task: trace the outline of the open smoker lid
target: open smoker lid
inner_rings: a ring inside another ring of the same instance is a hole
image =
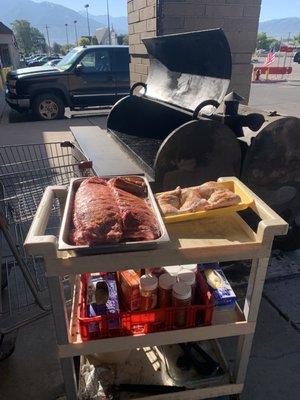
[[[142,39],[149,54],[150,66],[147,82],[147,90],[145,96],[156,100],[161,101],[192,111],[202,102],[208,100],[214,100],[221,103],[227,91],[230,82],[232,66],[230,47],[222,29],[213,29],[181,34],[174,34],[152,38]],[[206,106],[203,110],[206,112],[212,112],[212,106]]]

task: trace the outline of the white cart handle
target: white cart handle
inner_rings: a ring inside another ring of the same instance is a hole
[[[56,255],[57,244],[57,240],[56,236],[52,235],[44,235],[52,209],[54,201],[57,197],[59,199],[61,210],[63,208],[67,193],[67,186],[50,186],[46,188],[44,193],[35,215],[29,231],[25,240],[24,245],[27,254],[32,255],[42,255],[51,254]]]

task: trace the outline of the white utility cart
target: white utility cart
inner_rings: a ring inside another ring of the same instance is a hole
[[[51,295],[58,347],[67,396],[69,400],[77,398],[77,384],[73,360],[73,356],[95,353],[101,353],[152,346],[205,340],[237,336],[238,340],[234,370],[225,383],[216,384],[175,393],[153,395],[143,398],[149,400],[196,400],[241,393],[243,389],[264,282],[274,236],[287,234],[288,224],[250,190],[235,178],[225,179],[236,180],[253,199],[252,210],[260,219],[256,232],[236,213],[221,217],[209,218],[167,225],[170,241],[163,246],[151,250],[109,254],[77,256],[71,252],[57,252],[57,238],[53,236],[43,236],[54,200],[58,198],[63,209],[67,193],[67,187],[47,187],[25,243],[27,252],[44,256]],[[114,271],[130,268],[157,267],[171,265],[253,259],[243,311],[237,306],[233,311],[215,312],[212,325],[180,330],[159,332],[142,335],[83,341],[80,336],[77,318],[78,296],[77,275],[85,272]],[[71,318],[68,319],[61,281],[64,275],[72,275],[75,283]]]

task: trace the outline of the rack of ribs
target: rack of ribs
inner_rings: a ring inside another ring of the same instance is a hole
[[[76,245],[84,245],[95,246],[107,243],[117,243],[123,241],[153,240],[158,238],[160,234],[159,227],[155,215],[147,203],[145,196],[145,188],[142,182],[119,178],[114,178],[108,181],[99,177],[93,177],[85,180],[81,183],[75,195],[73,210],[73,228],[70,234],[70,242]]]
[[[119,242],[123,237],[122,221],[116,201],[112,195],[111,190],[106,181],[98,177],[93,177],[85,180],[81,183],[75,195],[73,214],[73,220],[74,228],[71,233],[71,241],[78,245],[85,245],[94,246],[103,243],[114,243]]]

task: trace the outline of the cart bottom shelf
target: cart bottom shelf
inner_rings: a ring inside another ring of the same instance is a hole
[[[192,328],[158,332],[131,336],[126,336],[83,341],[81,337],[78,316],[79,289],[78,287],[79,277],[77,276],[75,282],[72,309],[69,330],[69,343],[58,345],[59,355],[62,358],[95,353],[104,353],[112,351],[120,351],[130,349],[134,349],[147,346],[163,345],[213,339],[224,337],[235,336],[254,333],[255,329],[255,323],[246,321],[245,316],[236,302],[234,309],[229,309],[218,307],[215,308],[212,322],[212,325]]]
[[[114,354],[117,358],[119,354],[119,362],[112,364],[106,364],[112,358],[105,359],[105,355],[97,356],[85,356],[81,358],[81,369],[80,392],[83,399],[90,398],[95,395],[95,391],[101,392],[100,388],[104,388],[103,397],[99,396],[102,400],[110,398],[122,400],[135,400],[142,398],[146,400],[186,400],[211,398],[217,396],[241,393],[244,385],[233,384],[223,355],[217,342],[213,341],[201,342],[201,347],[207,352],[219,363],[221,370],[215,371],[210,378],[200,374],[192,367],[188,370],[179,369],[176,364],[177,360],[183,353],[178,345],[173,345],[154,347],[147,347]],[[172,393],[156,394],[149,392],[142,393],[125,391],[121,384],[132,385],[138,390],[136,385],[153,385],[176,386],[181,388],[179,392]],[[91,371],[89,377],[87,371]],[[85,385],[87,380],[89,384]]]

